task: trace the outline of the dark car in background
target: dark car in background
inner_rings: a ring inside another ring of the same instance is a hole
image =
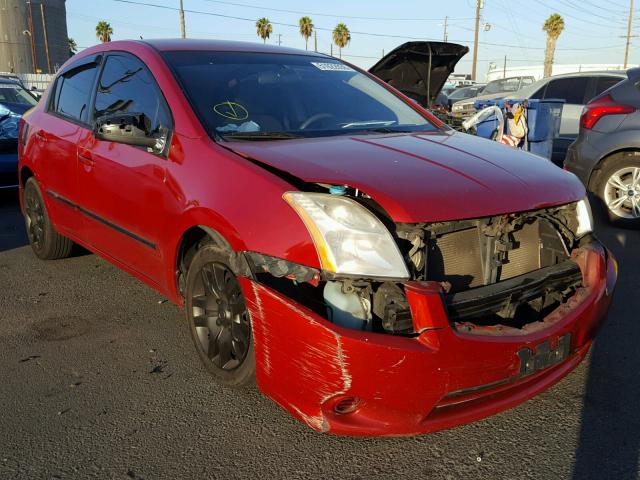
[[[601,93],[587,104],[582,112],[578,137],[568,150],[564,167],[578,176],[591,192],[595,193],[605,208],[612,223],[618,226],[640,228],[640,67],[627,71],[627,78]]]
[[[17,153],[19,120],[25,112],[37,104],[37,100],[21,83],[18,79],[12,77],[0,76],[0,188],[12,188],[18,186],[18,175],[17,171],[18,157]]]

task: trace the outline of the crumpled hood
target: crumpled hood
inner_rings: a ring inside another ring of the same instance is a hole
[[[431,133],[411,134],[343,136],[324,138],[259,142],[227,142],[226,146],[246,157],[286,172],[307,182],[346,185],[360,189],[379,203],[396,222],[430,222],[482,217],[530,210],[577,201],[585,195],[584,187],[575,176],[558,168],[545,159],[491,141],[452,131],[440,131]]]

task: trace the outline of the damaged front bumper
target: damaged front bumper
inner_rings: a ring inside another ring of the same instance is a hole
[[[341,328],[269,287],[245,277],[240,280],[251,315],[255,348],[257,382],[262,391],[294,416],[315,430],[345,435],[370,436],[391,436],[427,433],[480,419],[517,405],[543,391],[568,374],[585,356],[608,311],[617,277],[617,262],[606,249],[596,241],[573,252],[573,259],[582,272],[582,286],[564,303],[539,321],[520,329],[456,324],[448,315],[441,286],[434,282],[407,282],[405,288],[417,336],[411,337],[373,333]]]

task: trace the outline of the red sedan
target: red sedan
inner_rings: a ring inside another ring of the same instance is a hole
[[[37,257],[54,260],[68,256],[74,243],[84,246],[183,306],[198,354],[213,377],[228,385],[255,383],[268,396],[314,430],[350,435],[408,435],[429,432],[479,419],[521,403],[560,380],[583,359],[608,310],[616,280],[616,261],[592,234],[591,212],[579,179],[538,157],[453,131],[379,79],[337,59],[320,54],[260,45],[207,41],[115,41],[88,49],[68,60],[39,104],[22,117],[19,135],[21,200],[30,242]]]

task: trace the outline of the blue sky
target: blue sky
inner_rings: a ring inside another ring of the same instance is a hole
[[[303,13],[311,16],[315,26],[326,30],[318,30],[318,50],[329,53],[331,38],[330,30],[339,22],[345,22],[353,34],[351,43],[343,52],[343,58],[366,68],[373,65],[382,54],[411,39],[443,40],[444,20],[448,15],[448,40],[472,47],[475,7],[475,0],[406,0],[393,2],[388,0],[323,0],[317,3],[297,0],[184,0],[184,9],[195,11],[186,13],[187,37],[258,41],[255,31],[255,19],[266,15],[274,24],[270,43],[277,43],[279,36],[283,45],[304,49],[304,41],[296,29],[287,25],[295,25]],[[628,0],[527,0],[521,1],[499,0],[485,0],[481,22],[492,25],[488,31],[481,30],[478,63],[479,79],[483,78],[490,61],[501,65],[506,54],[508,66],[539,64],[544,60],[545,35],[541,29],[544,20],[554,11],[564,16],[566,27],[557,44],[556,63],[623,63],[628,7]],[[148,6],[124,3],[116,0],[67,0],[68,26],[69,34],[81,48],[96,44],[95,26],[99,20],[107,20],[115,31],[112,39],[178,37],[180,33],[177,11],[150,5],[178,8],[179,0],[132,0]],[[640,60],[640,38],[633,38],[630,53],[630,65],[637,65]],[[471,72],[471,51],[456,68],[457,72]],[[634,21],[634,35],[640,23],[640,7]]]

